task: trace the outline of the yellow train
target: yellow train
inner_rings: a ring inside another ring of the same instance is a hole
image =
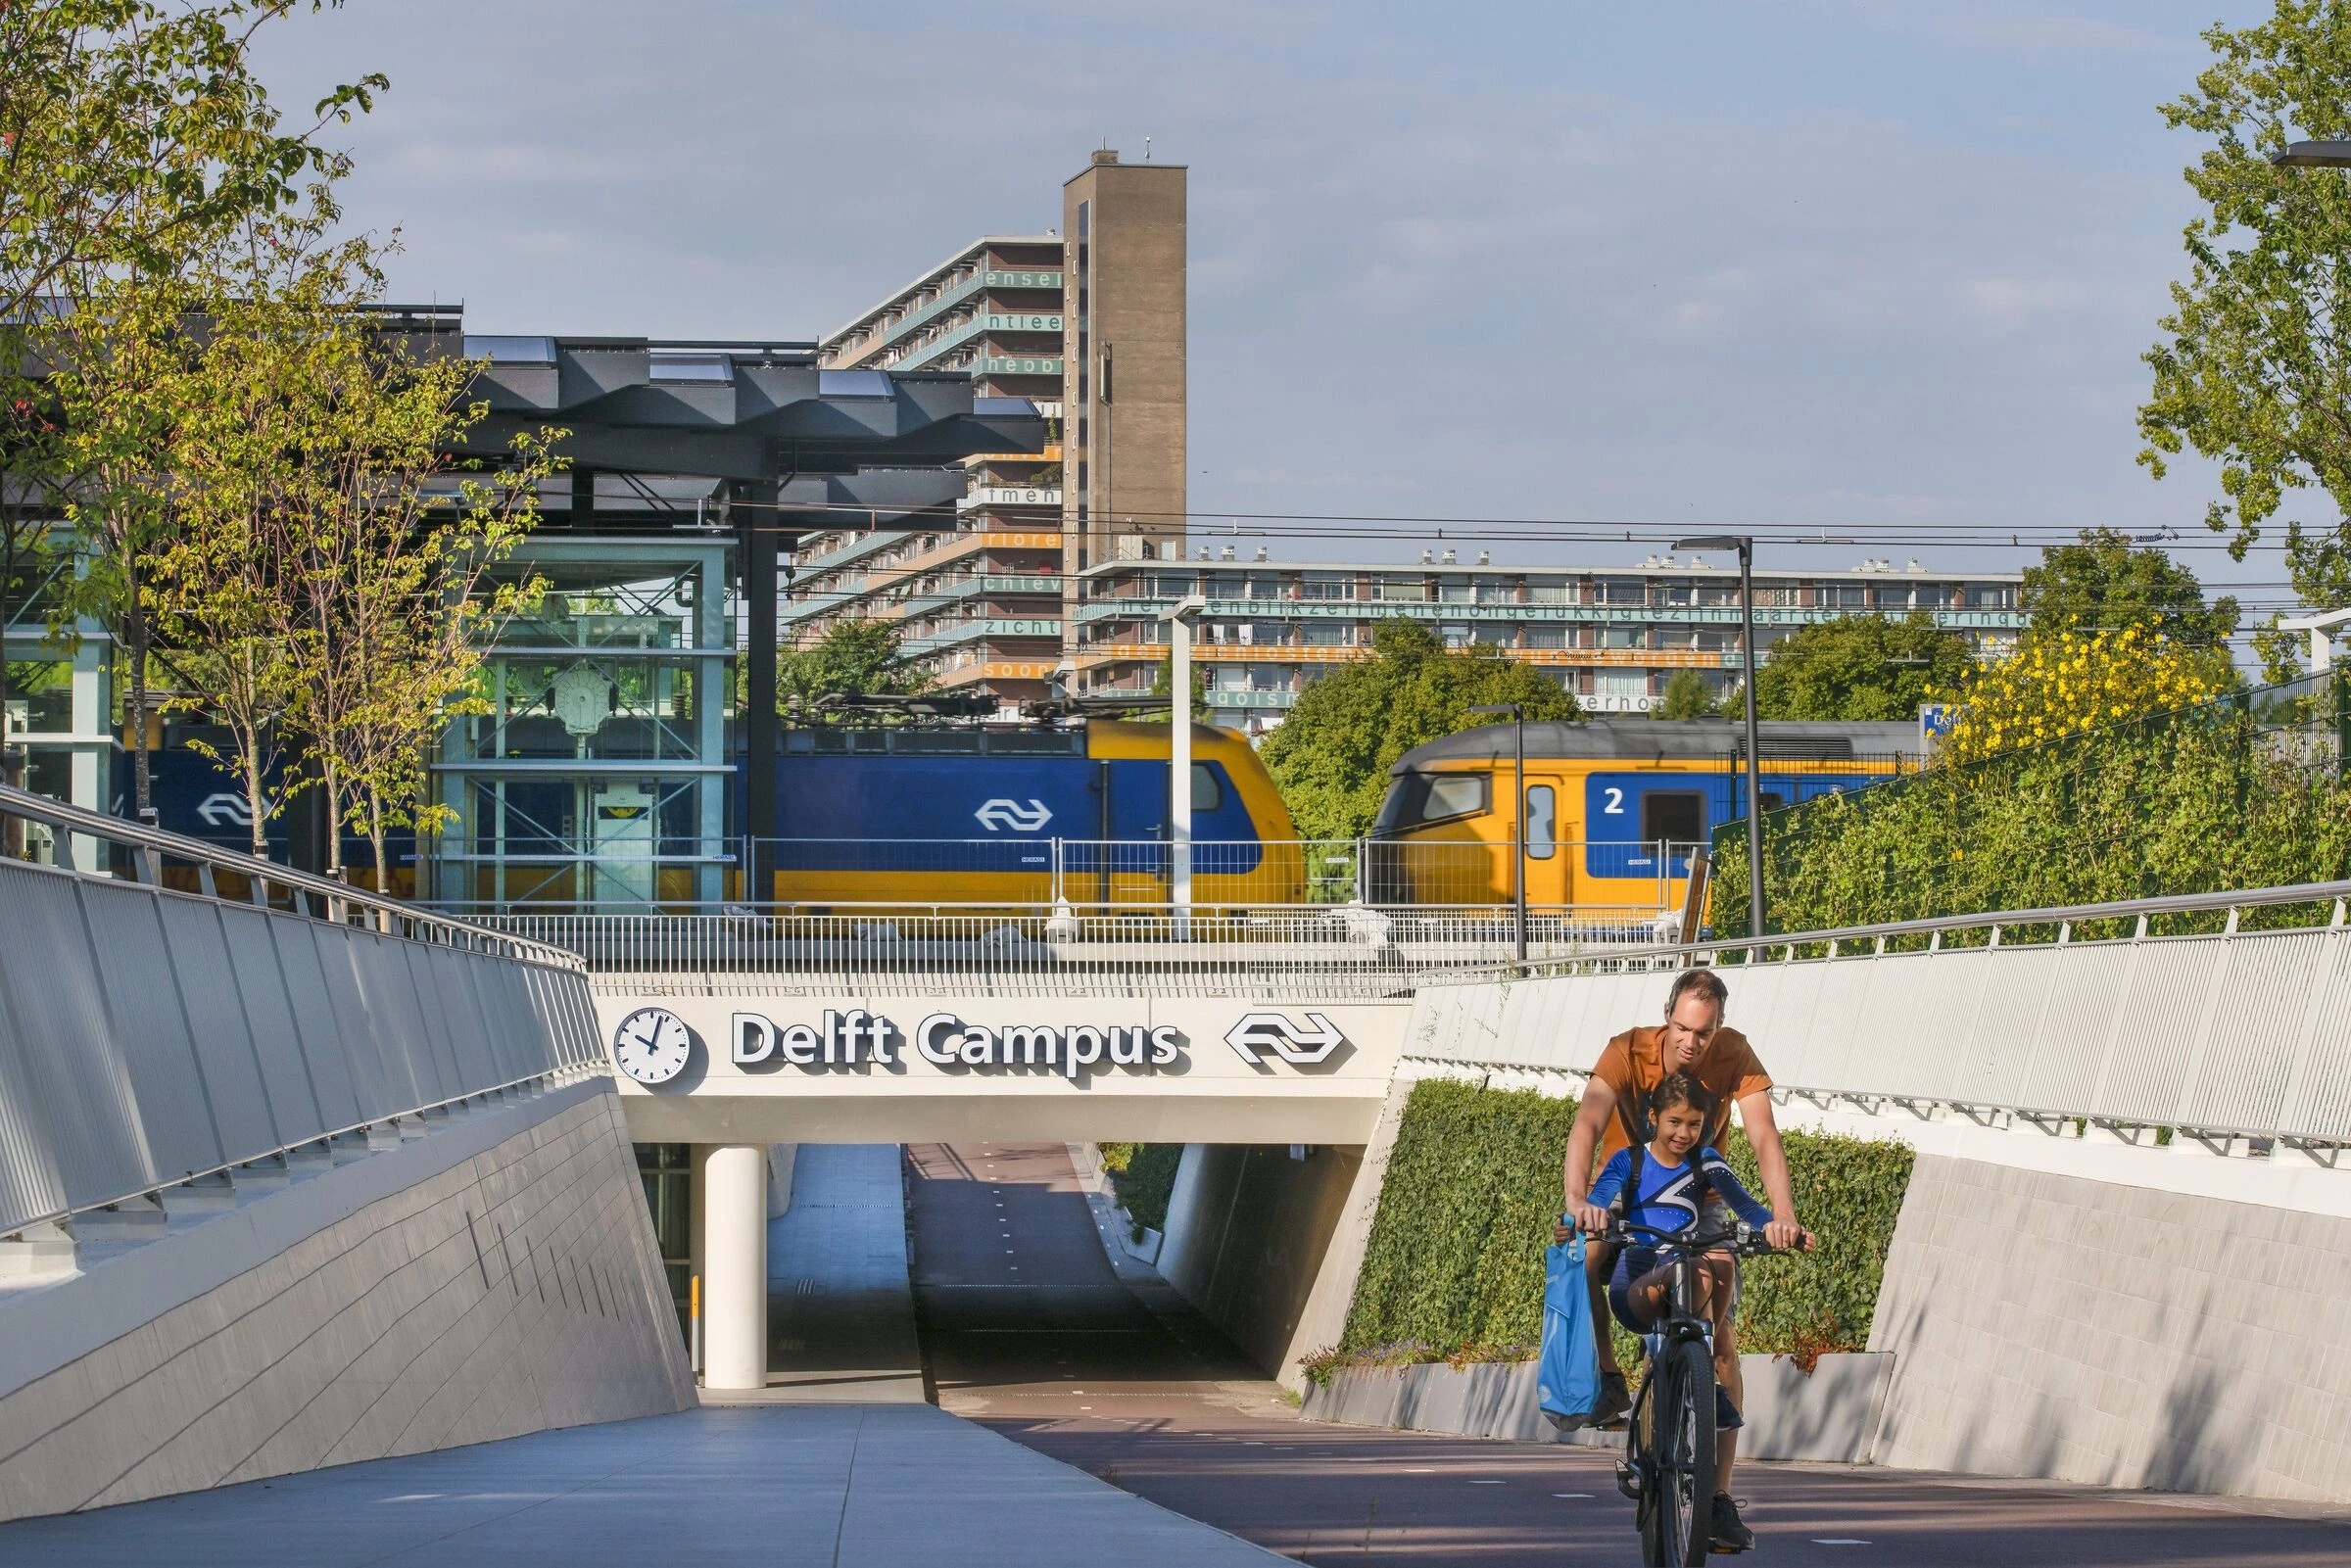
[[[1487,907],[1511,901],[1511,843],[1524,823],[1529,908],[1655,910],[1677,908],[1686,888],[1691,852],[1721,823],[1745,816],[1744,727],[1729,720],[1657,721],[1647,718],[1526,725],[1523,810],[1512,810],[1513,725],[1490,724],[1416,747],[1397,762],[1366,857],[1366,896],[1383,906]],[[1765,811],[1834,790],[1851,789],[1916,769],[1922,753],[1916,725],[1765,722],[1759,728],[1760,790]]]
[[[773,899],[813,912],[877,905],[1020,907],[1065,901],[1075,907],[1168,903],[1169,725],[1093,719],[1074,726],[841,728],[788,730],[778,772],[779,821],[789,835],[772,848]],[[1192,898],[1196,906],[1265,907],[1305,903],[1306,870],[1292,822],[1269,775],[1243,736],[1196,723],[1192,732]]]

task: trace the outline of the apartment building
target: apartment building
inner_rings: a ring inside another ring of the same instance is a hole
[[[1155,557],[1181,548],[1185,496],[1185,169],[1178,165],[1123,163],[1106,149],[1064,188],[1064,231],[983,237],[820,341],[820,362],[826,369],[966,370],[978,396],[1029,398],[1048,419],[1051,439],[1043,454],[983,453],[966,460],[966,493],[954,505],[890,528],[833,512],[824,531],[801,538],[787,602],[785,636],[805,645],[840,619],[884,617],[901,625],[902,646],[946,689],[986,688],[1009,705],[1043,696],[1070,649],[1070,584],[1095,560]]]
[[[1641,713],[1655,706],[1676,670],[1698,669],[1718,693],[1736,688],[1743,666],[1737,571],[1663,555],[1628,567],[1497,566],[1482,552],[1463,562],[1456,549],[1424,550],[1417,562],[1279,562],[1202,543],[1186,560],[1112,560],[1081,572],[1073,662],[1094,690],[1146,689],[1167,652],[1166,609],[1194,592],[1208,599],[1195,644],[1217,724],[1259,732],[1277,724],[1310,682],[1339,664],[1368,656],[1375,624],[1399,616],[1430,626],[1452,646],[1485,643],[1553,676],[1592,713]],[[1872,559],[1845,571],[1755,571],[1755,630],[1760,650],[1801,626],[1853,613],[1929,614],[1941,625],[1966,632],[1988,653],[2011,647],[2024,623],[2016,604],[2020,574],[1932,572],[1918,562]]]

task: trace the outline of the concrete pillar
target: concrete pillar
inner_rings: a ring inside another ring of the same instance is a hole
[[[704,1165],[704,1386],[713,1389],[756,1389],[764,1386],[767,1364],[767,1229],[768,1164],[765,1145],[710,1147]]]

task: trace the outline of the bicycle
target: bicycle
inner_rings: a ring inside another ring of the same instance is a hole
[[[1617,1488],[1636,1503],[1646,1568],[1694,1568],[1709,1555],[1716,1462],[1715,1385],[1711,1322],[1694,1310],[1695,1263],[1703,1254],[1726,1252],[1742,1258],[1773,1252],[1758,1230],[1741,1221],[1712,1231],[1665,1232],[1619,1219],[1609,1228],[1608,1239],[1622,1246],[1642,1237],[1675,1253],[1668,1314],[1642,1338],[1647,1351],[1646,1367],[1627,1419],[1625,1457],[1617,1463]]]

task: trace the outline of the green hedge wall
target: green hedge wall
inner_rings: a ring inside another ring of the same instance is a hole
[[[1405,1110],[1342,1342],[1349,1350],[1415,1341],[1450,1354],[1466,1347],[1531,1345],[1539,1341],[1545,1250],[1560,1204],[1559,1172],[1577,1103],[1525,1090],[1492,1090],[1449,1078],[1416,1083]],[[1820,1237],[1820,1251],[1806,1257],[1750,1260],[1745,1272],[1740,1322],[1743,1351],[1800,1355],[1863,1348],[1913,1158],[1906,1145],[1791,1131],[1784,1134],[1800,1219]],[[1726,1158],[1760,1197],[1751,1151],[1734,1129]]]

